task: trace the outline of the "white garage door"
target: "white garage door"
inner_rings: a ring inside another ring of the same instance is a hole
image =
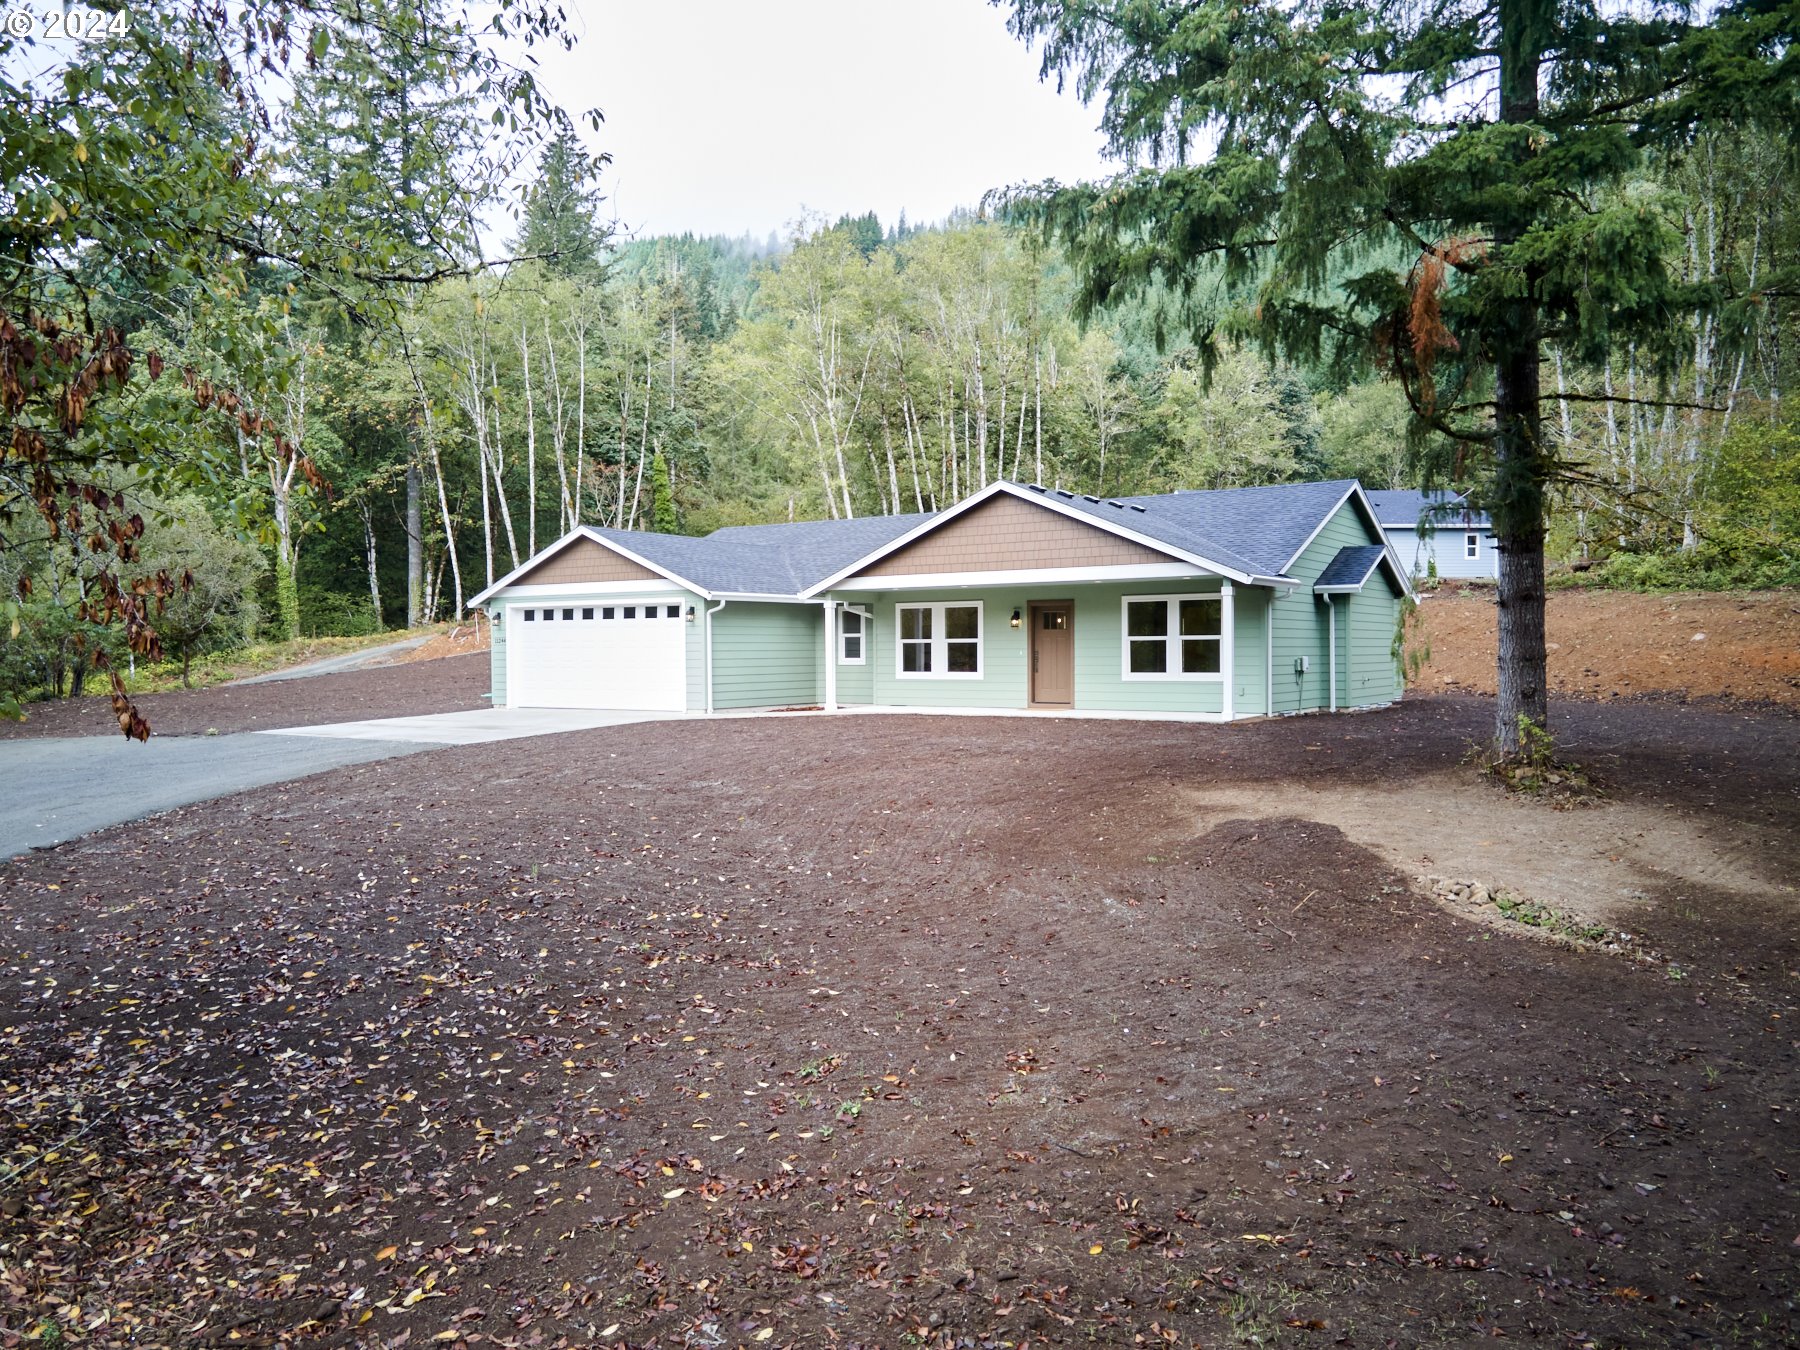
[[[636,601],[623,603],[562,605],[514,604],[508,607],[507,630],[508,701],[511,706],[683,711],[686,706],[685,671],[686,626],[681,603]]]

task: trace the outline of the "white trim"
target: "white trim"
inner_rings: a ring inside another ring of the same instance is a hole
[[[1282,572],[1289,572],[1334,516],[1351,497],[1361,493],[1360,484],[1352,480],[1351,485],[1330,509],[1321,518],[1313,530],[1283,566]],[[1382,528],[1371,505],[1364,496],[1363,501],[1369,520],[1375,524],[1378,534]]]
[[[1225,659],[1228,648],[1228,622],[1233,608],[1228,590],[1152,595],[1125,595],[1120,598],[1121,680],[1132,682],[1166,682],[1209,683],[1226,681],[1229,673]],[[1180,666],[1180,602],[1186,600],[1208,600],[1219,602],[1221,630],[1217,635],[1186,635],[1219,642],[1220,669],[1217,673],[1173,671],[1153,672],[1133,672],[1130,667],[1131,642],[1163,641],[1166,650],[1174,647],[1174,666]],[[1132,603],[1164,602],[1169,614],[1169,631],[1160,638],[1134,637],[1129,633],[1129,611]],[[1222,705],[1228,716],[1231,703],[1228,687]]]
[[[1221,618],[1220,663],[1223,680],[1221,712],[1228,721],[1234,716],[1235,671],[1235,597],[1233,583],[1228,580],[1221,583]]]
[[[592,596],[605,597],[609,600],[617,596],[679,594],[687,597],[695,594],[683,588],[665,588],[664,584],[656,579],[632,582],[578,582],[546,583],[509,588],[504,595],[496,597],[492,603],[507,604],[526,604],[569,597]]]
[[[1273,632],[1274,605],[1277,598],[1272,588],[1267,591],[1264,610],[1265,638],[1265,715],[1273,717],[1274,713],[1273,678],[1273,653],[1274,649]]]
[[[863,666],[867,664],[870,617],[862,607],[840,604],[837,609],[836,660],[839,665]],[[854,614],[859,620],[858,637],[861,644],[861,654],[854,658],[844,655],[844,646],[847,635],[844,630],[843,619],[846,614]]]
[[[1481,557],[1481,533],[1476,530],[1467,530],[1464,534],[1464,544],[1463,561],[1479,561]]]
[[[1255,580],[1251,575],[1200,556],[1166,542],[1061,503],[1048,493],[1038,493],[1005,480],[998,480],[802,592],[808,599],[828,589],[893,589],[894,578],[886,578],[886,587],[846,587],[841,584],[861,571],[996,496],[1009,495],[1135,543],[1169,557],[1184,561],[1207,572],[1248,583]],[[1048,580],[1059,574],[1038,571],[1031,578]],[[902,584],[913,584],[914,578],[904,578]]]
[[[840,592],[868,593],[887,592],[899,593],[907,590],[1026,585],[1038,587],[1091,582],[1208,579],[1220,575],[1185,563],[1168,563],[939,573],[896,576],[888,575],[854,578],[834,588]]]
[[[474,607],[513,585],[516,579],[547,560],[579,539],[585,538],[679,586],[707,599],[713,598],[710,591],[637,554],[632,550],[599,534],[593,527],[583,525],[577,527],[514,569],[504,577],[466,602],[466,607]],[[614,583],[594,583],[604,585]]]
[[[837,693],[837,667],[834,637],[836,630],[836,615],[839,602],[827,596],[821,603],[823,608],[824,664],[824,681],[822,707],[826,712],[834,712],[838,710]]]
[[[985,601],[972,599],[964,600],[896,603],[894,607],[895,655],[895,678],[907,680],[979,680],[985,677]],[[952,672],[947,669],[948,641],[944,610],[974,608],[977,613],[976,658],[977,666],[975,672]],[[902,611],[924,609],[932,612],[932,631],[929,639],[905,639],[902,635]],[[921,672],[904,671],[904,652],[908,640],[915,644],[928,640],[933,670]]]

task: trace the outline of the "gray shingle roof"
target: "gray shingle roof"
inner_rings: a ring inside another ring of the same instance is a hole
[[[1052,501],[1251,575],[1281,576],[1294,557],[1357,482],[1349,479],[1233,489],[1188,491],[1157,495],[1093,501],[1084,496],[1033,488]]]
[[[1455,525],[1488,525],[1488,514],[1467,509],[1460,494],[1440,489],[1429,493],[1409,489],[1372,491],[1367,493],[1378,519],[1384,528],[1416,529],[1429,512],[1433,527],[1441,528]]]
[[[1379,545],[1342,547],[1324,569],[1314,583],[1315,590],[1343,587],[1361,587],[1380,563],[1386,551],[1384,547]]]
[[[1025,493],[1247,576],[1281,577],[1296,555],[1355,485],[1354,479],[1212,491],[1192,491],[1117,499],[1092,499],[1034,486]],[[711,593],[797,595],[934,518],[926,513],[721,528],[704,538],[592,527],[590,534],[620,547]]]

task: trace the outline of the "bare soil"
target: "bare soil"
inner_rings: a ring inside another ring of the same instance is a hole
[[[1546,619],[1551,690],[1564,697],[1607,700],[1644,695],[1730,699],[1800,708],[1800,591],[1683,594],[1558,590],[1548,594]],[[1493,587],[1445,587],[1428,595],[1419,609],[1432,657],[1415,686],[1425,692],[1464,691],[1491,694],[1495,691],[1496,645]]]
[[[1379,714],[1219,726],[911,717],[662,723],[436,752],[354,768],[181,810],[0,867],[0,1139],[0,1286],[0,1346],[55,1316],[88,1345],[1465,1345],[1495,1336],[1547,1345],[1791,1345],[1800,1339],[1800,1133],[1793,1127],[1800,943],[1787,876],[1800,809],[1800,719],[1641,703],[1562,706],[1564,747],[1612,784],[1616,815],[1509,803],[1458,763],[1493,717],[1483,699],[1433,696]],[[1598,854],[1533,857],[1592,828],[1669,968],[1526,942],[1447,913],[1410,883],[1421,854],[1468,849],[1561,887]],[[1388,792],[1394,817],[1446,812],[1413,842],[1373,807]],[[1719,867],[1639,846],[1662,828]]]
[[[484,653],[451,657],[430,664],[400,663],[339,673],[242,686],[229,685],[141,696],[135,701],[156,735],[199,735],[482,708],[491,682],[488,656]],[[0,738],[90,736],[118,734],[108,697],[88,697],[29,704],[24,722],[0,721]]]
[[[484,619],[478,618],[469,622],[457,624],[434,636],[430,641],[406,654],[400,659],[409,662],[439,659],[443,657],[488,651],[491,644],[491,624]]]

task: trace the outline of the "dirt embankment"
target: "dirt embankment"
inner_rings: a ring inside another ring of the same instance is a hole
[[[1611,591],[1557,591],[1549,596],[1547,618],[1550,685],[1562,697],[1608,699],[1650,694],[1774,703],[1800,708],[1800,593],[1785,591],[1708,594],[1651,594]],[[1423,692],[1494,692],[1496,652],[1494,594],[1492,588],[1444,589],[1426,596],[1419,611],[1432,656],[1413,686]]]

